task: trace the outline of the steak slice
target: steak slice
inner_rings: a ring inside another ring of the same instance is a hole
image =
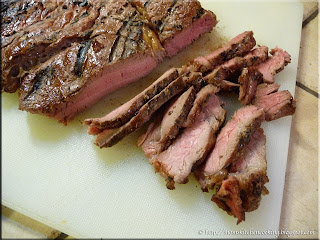
[[[133,3],[147,20],[148,20],[152,28],[157,34],[169,57],[171,57],[175,55],[191,43],[201,35],[211,30],[217,23],[216,16],[210,11],[205,11],[197,0],[190,0],[186,1],[182,0],[166,0],[168,1],[158,0],[147,1],[141,0],[134,0]]]
[[[274,93],[278,91],[280,87],[280,85],[273,83],[275,84],[271,84],[263,83],[258,85],[255,93],[255,97],[257,98],[268,95],[272,93]]]
[[[119,128],[114,131],[110,131],[110,129],[106,129],[101,133],[99,133],[97,138],[96,143],[100,148],[106,147],[110,147],[114,145],[124,138],[124,137],[133,132],[139,128],[150,119],[153,113],[161,107],[164,103],[168,101],[173,97],[178,94],[186,88],[181,76],[171,83],[167,87],[141,107],[137,114],[128,122]],[[110,133],[112,134],[105,134]]]
[[[183,129],[182,133],[178,137],[168,149],[162,152],[154,158],[153,165],[155,166],[156,172],[159,172],[167,180],[167,189],[174,189],[174,183],[186,183],[193,167],[194,167],[201,163],[211,149],[215,142],[215,136],[224,121],[226,112],[221,106],[221,102],[213,92],[208,100],[207,104],[203,106],[202,112],[198,116],[195,122],[190,127]]]
[[[201,184],[201,188],[206,192],[208,188],[212,189],[217,180],[221,174],[221,171],[241,156],[245,148],[248,144],[252,135],[260,126],[264,118],[264,110],[252,105],[250,106],[243,107],[236,111],[233,116],[222,129],[217,138],[216,144],[214,148],[208,156],[206,160],[196,171],[196,177]]]
[[[243,57],[236,57],[221,65],[217,67],[210,73],[204,77],[204,81],[213,84],[217,86],[221,86],[221,82],[224,80],[228,80],[232,81],[235,79],[237,79],[241,72],[242,68],[253,66],[262,62],[266,60],[268,56],[268,48],[264,46],[255,49]]]
[[[179,76],[177,69],[173,68],[166,72],[152,84],[142,92],[129,101],[105,116],[101,118],[87,119],[83,122],[88,125],[89,125],[103,129],[104,128],[117,128],[123,125],[130,120],[143,105],[160,92],[170,84],[174,80]]]
[[[263,75],[264,82],[269,84],[274,83],[274,75],[279,72],[283,70],[286,65],[291,62],[291,56],[285,51],[277,47],[276,48],[271,50],[270,53],[273,55],[268,60],[258,65],[257,68]]]
[[[284,91],[276,92],[271,94],[259,97],[256,97],[253,102],[253,104],[257,106],[262,108],[265,112],[265,117],[266,121],[270,121],[278,119],[287,116],[292,115],[295,113],[296,105],[296,100],[294,100],[290,92],[286,90]]]
[[[239,96],[238,100],[243,104],[246,105],[250,104],[254,97],[257,89],[258,84],[262,83],[263,78],[262,74],[259,71],[252,67],[248,67],[250,68],[244,68],[238,80],[240,84],[239,92]]]
[[[138,146],[141,146],[146,156],[152,158],[154,156],[167,149],[168,147],[177,136],[182,125],[185,121],[194,101],[195,97],[195,90],[192,86],[189,89],[176,99],[172,99],[170,103],[165,110],[164,113],[157,113],[156,119],[152,122],[148,128],[147,132],[139,138],[138,142]]]
[[[228,214],[238,218],[237,224],[245,220],[245,212],[249,212],[257,209],[261,200],[261,195],[267,194],[269,190],[263,185],[269,181],[267,176],[266,147],[266,138],[261,127],[252,136],[250,142],[246,148],[244,155],[239,158],[234,162],[232,164],[229,169],[229,175],[227,179],[223,181],[217,194],[213,195],[212,200],[220,207],[225,210]]]
[[[253,31],[247,31],[238,35],[229,42],[227,44],[206,56],[202,56],[195,59],[190,63],[192,71],[199,71],[205,73],[213,69],[217,66],[235,57],[241,57],[250,51],[256,44],[256,42],[253,36]]]

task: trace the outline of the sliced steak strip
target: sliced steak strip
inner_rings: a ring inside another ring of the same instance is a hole
[[[232,91],[236,89],[239,89],[240,85],[226,80],[222,80],[221,82],[221,86],[220,86],[222,90],[227,91]]]
[[[270,121],[278,119],[286,116],[293,115],[295,112],[296,106],[296,102],[293,98],[289,91],[285,90],[285,91],[276,92],[271,94],[259,97],[256,97],[253,102],[253,104],[257,106],[262,108],[265,112],[265,117],[266,121]]]
[[[268,48],[264,46],[263,46],[253,50],[245,56],[243,57],[236,57],[221,65],[216,68],[210,73],[204,77],[204,81],[208,82],[217,86],[221,86],[221,81],[226,80],[234,81],[234,79],[237,79],[241,72],[242,68],[253,66],[262,62],[266,60],[268,56]]]
[[[221,48],[220,48],[206,56],[199,57],[195,59],[191,62],[191,66],[193,71],[199,71],[203,73],[212,70],[217,66],[235,57],[240,57],[244,55],[250,51],[256,44],[256,42],[253,36],[253,31],[247,31],[241,34],[240,34],[234,38],[229,42]]]
[[[271,84],[263,83],[258,85],[255,93],[255,97],[257,98],[268,95],[270,94],[278,91],[280,87],[280,85],[276,84]]]
[[[286,65],[291,62],[291,56],[285,51],[279,48],[275,48],[270,51],[270,52],[273,56],[271,57],[266,61],[258,65],[257,68],[263,75],[264,82],[269,83],[274,83],[274,75],[279,72],[283,70]]]
[[[178,70],[174,68],[166,72],[151,85],[142,92],[129,101],[105,116],[101,118],[87,119],[83,122],[86,124],[100,128],[117,128],[123,125],[130,120],[143,105],[160,92],[170,84],[174,79],[178,78]]]
[[[263,81],[263,77],[261,73],[253,67],[248,67],[250,68],[244,68],[238,80],[240,84],[239,92],[239,96],[238,100],[243,104],[246,105],[250,104],[254,97],[257,89],[258,84],[259,84]]]
[[[203,110],[203,108],[207,105],[208,101],[212,95],[213,94],[217,92],[218,92],[219,89],[216,87],[210,84],[204,87],[197,93],[196,98],[186,120],[183,125],[183,127],[190,127],[194,123],[196,119]]]
[[[244,155],[239,158],[234,162],[232,164],[229,169],[230,173],[227,179],[223,181],[217,194],[213,195],[212,200],[221,208],[225,210],[228,214],[238,218],[237,224],[245,220],[245,212],[249,212],[257,209],[261,200],[261,195],[269,193],[264,184],[268,182],[268,178],[266,172],[267,168],[266,155],[266,138],[261,127],[252,136],[250,142],[246,148]]]
[[[138,142],[138,146],[142,146],[146,156],[153,158],[154,156],[167,149],[168,147],[177,136],[182,126],[185,121],[194,101],[196,92],[194,88],[190,87],[189,89],[176,99],[172,99],[170,103],[165,110],[164,113],[157,113],[156,119],[149,126],[147,131],[144,135],[139,138]]]
[[[252,135],[260,126],[265,117],[263,109],[257,107],[252,105],[252,106],[243,107],[236,111],[233,116],[222,129],[217,138],[216,144],[214,148],[208,156],[206,160],[196,171],[196,176],[201,185],[201,187],[205,192],[208,188],[212,189],[217,180],[217,176],[221,175],[221,171],[241,156],[245,148],[248,144]]]
[[[99,134],[96,143],[100,148],[105,147],[110,147],[114,145],[124,138],[127,135],[133,132],[139,128],[150,119],[152,114],[161,107],[164,103],[168,101],[173,97],[185,89],[185,85],[181,77],[178,78],[171,83],[167,87],[154,97],[151,100],[141,107],[137,114],[128,122],[124,125],[117,129],[114,133],[109,135],[105,134],[105,131],[110,132],[110,129],[107,129],[103,132]],[[106,135],[102,138],[99,138],[100,134]]]
[[[153,164],[157,172],[158,172],[166,179],[168,189],[174,189],[174,183],[186,183],[193,167],[201,163],[211,149],[215,142],[215,136],[224,121],[226,112],[221,106],[221,102],[213,92],[211,96],[208,100],[207,104],[203,107],[202,111],[198,116],[195,122],[189,127],[184,129],[182,132],[169,148],[154,158]]]

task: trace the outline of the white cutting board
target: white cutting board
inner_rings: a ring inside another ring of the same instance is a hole
[[[207,53],[223,42],[246,30],[253,30],[258,43],[266,45],[271,48],[278,46],[288,51],[292,57],[292,63],[282,72],[276,76],[277,82],[282,84],[280,89],[288,89],[293,95],[295,87],[302,19],[302,6],[298,3],[288,3],[220,2],[204,1],[202,6],[213,11],[219,20],[217,27],[212,33],[206,35],[171,60],[167,60],[149,76],[138,82],[109,96],[89,110],[81,114],[66,127],[54,120],[24,112],[18,110],[17,94],[2,94],[2,204],[9,207],[74,237],[155,238],[164,237],[168,238],[255,237],[275,237],[277,234],[265,235],[228,235],[224,230],[262,231],[278,231],[279,224],[291,123],[291,116],[269,123],[263,124],[267,138],[268,175],[271,181],[265,186],[271,191],[269,195],[263,197],[259,210],[246,214],[246,221],[237,226],[236,220],[217,207],[210,199],[212,194],[202,193],[193,176],[187,185],[177,185],[174,191],[167,190],[164,179],[158,175],[135,143],[142,131],[133,134],[111,149],[100,149],[93,144],[94,138],[86,134],[87,129],[80,122],[87,117],[96,117],[101,116],[128,100],[147,86],[169,67],[178,66],[199,55]]]

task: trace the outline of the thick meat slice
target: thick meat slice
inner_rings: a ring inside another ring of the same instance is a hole
[[[262,62],[266,60],[268,56],[268,48],[264,46],[255,49],[243,57],[236,57],[221,65],[216,68],[210,73],[204,77],[204,81],[208,82],[217,86],[221,86],[221,82],[224,80],[228,80],[233,81],[231,80],[237,79],[241,72],[242,68],[253,66]]]
[[[176,99],[172,99],[170,103],[165,110],[163,114],[158,112],[156,118],[149,126],[147,131],[144,135],[140,137],[138,141],[138,145],[141,146],[145,153],[145,155],[151,158],[167,148],[177,136],[182,125],[186,120],[188,114],[191,108],[195,98],[195,90],[192,86],[189,89]]]
[[[258,84],[262,82],[263,78],[261,73],[253,67],[248,67],[250,68],[244,68],[238,80],[240,84],[239,95],[239,100],[242,104],[246,105],[250,104],[254,97],[257,89]]]
[[[168,56],[171,57],[175,55],[180,51],[190,44],[202,34],[211,30],[217,23],[216,16],[211,11],[207,11],[203,9],[198,1],[194,0],[190,0],[186,1],[182,0],[154,0],[150,1],[138,0],[134,0],[133,2],[148,20],[153,29],[158,35],[160,40],[166,51]]]
[[[255,93],[255,97],[257,98],[268,95],[270,94],[278,91],[280,87],[280,85],[273,83],[275,84],[271,84],[263,83],[258,85]]]
[[[215,137],[221,125],[224,121],[226,112],[221,106],[221,102],[213,92],[211,96],[208,100],[207,104],[203,106],[202,111],[198,116],[195,122],[189,127],[184,129],[182,132],[169,148],[154,158],[153,164],[157,172],[159,172],[166,180],[168,189],[174,189],[174,183],[185,183],[188,181],[188,177],[191,172],[193,167],[201,163],[211,149],[215,142]]]
[[[256,44],[256,42],[253,36],[253,31],[247,31],[241,34],[240,34],[234,38],[229,42],[221,48],[220,48],[206,56],[202,56],[195,59],[191,62],[191,66],[193,71],[199,71],[203,73],[212,70],[217,66],[235,57],[240,57],[244,55],[250,51]]]
[[[196,176],[201,185],[201,188],[205,191],[209,188],[213,188],[213,187],[217,180],[217,176],[220,175],[222,170],[242,155],[245,148],[248,144],[252,135],[260,126],[264,118],[264,110],[253,105],[251,106],[244,107],[235,112],[233,116],[222,129],[217,138],[216,144],[214,148],[208,156],[206,160],[197,170]]]
[[[262,108],[265,112],[265,117],[266,121],[270,121],[278,119],[289,115],[293,115],[295,112],[296,106],[296,102],[293,98],[289,91],[285,90],[285,91],[276,92],[271,94],[259,97],[256,97],[253,102],[253,104],[257,106]]]
[[[291,62],[291,56],[285,51],[279,48],[275,48],[270,51],[270,52],[273,56],[271,57],[266,61],[258,65],[257,68],[263,75],[264,82],[269,83],[274,83],[274,75],[279,72],[283,70],[286,65]]]
[[[266,138],[261,127],[252,136],[250,142],[246,148],[244,155],[239,158],[234,162],[232,164],[229,169],[229,175],[227,179],[222,181],[219,191],[211,199],[220,207],[238,219],[237,224],[245,220],[245,212],[249,212],[257,209],[260,203],[262,194],[267,194],[268,192],[264,184],[268,182],[268,178],[266,172],[267,168],[266,155]]]
[[[204,87],[197,93],[196,98],[186,120],[183,124],[184,127],[187,127],[192,126],[196,119],[203,110],[203,108],[207,105],[208,101],[212,95],[213,94],[217,92],[218,92],[218,88],[210,84]]]
[[[181,76],[175,80],[170,84],[163,90],[144,105],[140,109],[136,115],[128,122],[124,125],[114,131],[110,131],[110,129],[106,129],[101,133],[99,133],[97,138],[96,143],[100,148],[105,147],[110,147],[114,145],[124,138],[124,137],[133,132],[139,128],[150,119],[153,113],[161,107],[164,103],[168,101],[173,97],[185,89],[185,85]],[[111,134],[105,134],[109,132]]]
[[[85,124],[100,128],[117,128],[123,125],[131,119],[134,115],[143,105],[160,92],[166,87],[174,80],[179,77],[178,70],[174,68],[164,73],[163,75],[147,88],[142,92],[129,101],[105,116],[101,118],[90,119],[86,119],[84,122]]]

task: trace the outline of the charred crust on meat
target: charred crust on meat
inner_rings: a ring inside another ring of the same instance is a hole
[[[75,66],[74,74],[79,77],[81,77],[83,72],[84,64],[87,58],[87,54],[89,49],[91,46],[91,44],[92,40],[90,40],[81,44],[81,45],[78,51],[77,58]]]

